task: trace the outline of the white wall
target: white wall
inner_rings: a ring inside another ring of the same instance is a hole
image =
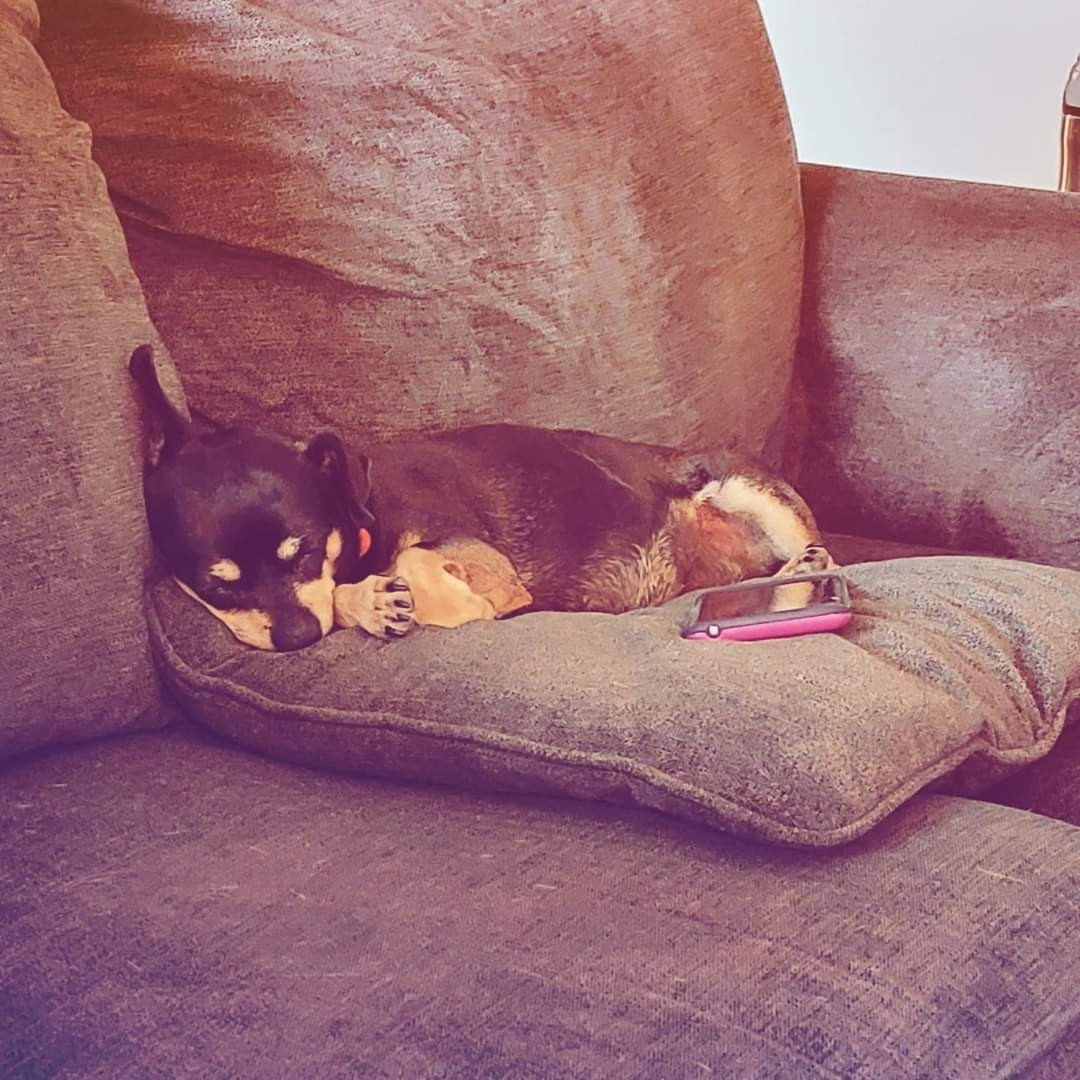
[[[903,173],[1048,188],[1057,184],[1061,101],[1068,73],[1080,50],[1080,0],[759,0],[778,60],[802,160]]]

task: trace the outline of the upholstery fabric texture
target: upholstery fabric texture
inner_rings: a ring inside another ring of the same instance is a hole
[[[670,445],[729,443],[773,460],[783,449],[802,272],[801,207],[788,116],[756,3],[697,0],[519,0],[445,5],[412,0],[360,4],[352,0],[213,0],[195,5],[179,0],[44,0],[42,49],[64,98],[95,130],[95,155],[107,175],[156,324],[174,353],[194,405],[223,420],[267,421],[299,437],[330,424],[359,441],[498,420],[583,429]]]
[[[1080,1013],[1075,987],[1080,951],[1075,922],[1080,880],[1080,831],[1058,822],[971,800],[922,795],[870,836],[838,851],[809,853],[752,845],[655,814],[565,801],[487,796],[328,775],[266,760],[176,730],[101,742],[7,767],[0,811],[0,1074],[7,1076],[168,1077],[174,1080],[282,1080],[295,1077],[683,1077],[1014,1077],[1055,1050]]]
[[[764,840],[815,846],[840,844],[865,832],[923,786],[961,768],[952,782],[969,792],[1046,753],[1059,735],[1080,682],[1080,573],[1000,560],[938,557],[868,564],[848,569],[857,614],[846,634],[739,645],[680,640],[690,599],[622,616],[539,614],[448,631],[426,630],[387,644],[356,631],[334,633],[312,648],[289,654],[262,653],[238,644],[221,624],[166,581],[150,595],[150,623],[164,676],[189,715],[239,742],[294,761],[337,769],[480,788],[548,793],[643,805]]]
[[[102,176],[90,157],[90,132],[60,107],[52,81],[32,43],[37,15],[33,2],[10,0],[0,4],[0,241],[0,442],[4,466],[0,479],[0,597],[0,758],[57,740],[84,738],[158,723],[159,695],[141,602],[148,547],[141,492],[139,433],[125,362],[134,346],[156,340]]]
[[[1077,1020],[1069,1031],[1030,1066],[1018,1074],[1021,1080],[1074,1080],[1080,1070],[1080,1020]]]
[[[1080,241],[1080,200],[1076,196],[805,166],[803,184],[807,229],[806,287],[798,363],[809,401],[828,404],[813,411],[800,487],[825,528],[1080,568],[1080,380],[1076,376],[1080,321],[1080,277],[1075,270]]]

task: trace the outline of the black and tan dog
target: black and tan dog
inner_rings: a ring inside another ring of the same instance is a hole
[[[161,390],[148,346],[132,355],[130,370],[139,388],[155,446],[143,484],[153,540],[180,587],[225,623],[239,640],[262,649],[291,650],[313,644],[335,626],[358,627],[383,639],[402,636],[415,626],[451,626],[526,610],[619,612],[660,604],[686,591],[775,573],[784,575],[831,566],[808,507],[788,484],[732,462],[723,452],[692,454],[575,431],[550,431],[498,423],[381,446],[365,456],[355,453],[334,433],[320,433],[302,445],[250,431],[220,429],[182,418]],[[801,607],[807,595],[786,596],[778,606]]]

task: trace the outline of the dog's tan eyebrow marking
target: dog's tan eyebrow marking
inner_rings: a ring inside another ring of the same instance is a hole
[[[241,576],[241,572],[240,568],[234,561],[227,559],[221,559],[214,563],[209,569],[210,575],[224,581],[233,582],[239,580]]]
[[[289,561],[293,559],[299,551],[301,543],[301,537],[292,536],[281,541],[276,550],[277,557],[282,561]]]

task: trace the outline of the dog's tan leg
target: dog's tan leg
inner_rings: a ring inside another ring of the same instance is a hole
[[[457,627],[473,621],[493,619],[530,605],[532,599],[507,559],[481,541],[466,540],[433,548],[410,546],[399,552],[386,576],[370,577],[357,584],[339,585],[334,594],[336,624],[343,627],[359,626],[377,637],[400,637],[413,626]]]
[[[473,591],[468,582],[450,572],[446,555],[437,550],[419,547],[411,547],[400,553],[393,564],[392,573],[402,578],[408,585],[413,598],[415,623],[420,626],[457,627],[473,621],[495,619],[495,608],[489,600]]]
[[[782,481],[740,474],[706,484],[694,497],[695,501],[708,503],[725,513],[750,517],[766,539],[774,559],[785,561],[774,576],[785,577],[833,569],[836,565],[826,549],[820,545],[820,535],[813,515],[806,503],[791,486]],[[795,610],[811,603],[815,590],[815,583],[799,583],[775,589],[769,608],[774,611]]]

